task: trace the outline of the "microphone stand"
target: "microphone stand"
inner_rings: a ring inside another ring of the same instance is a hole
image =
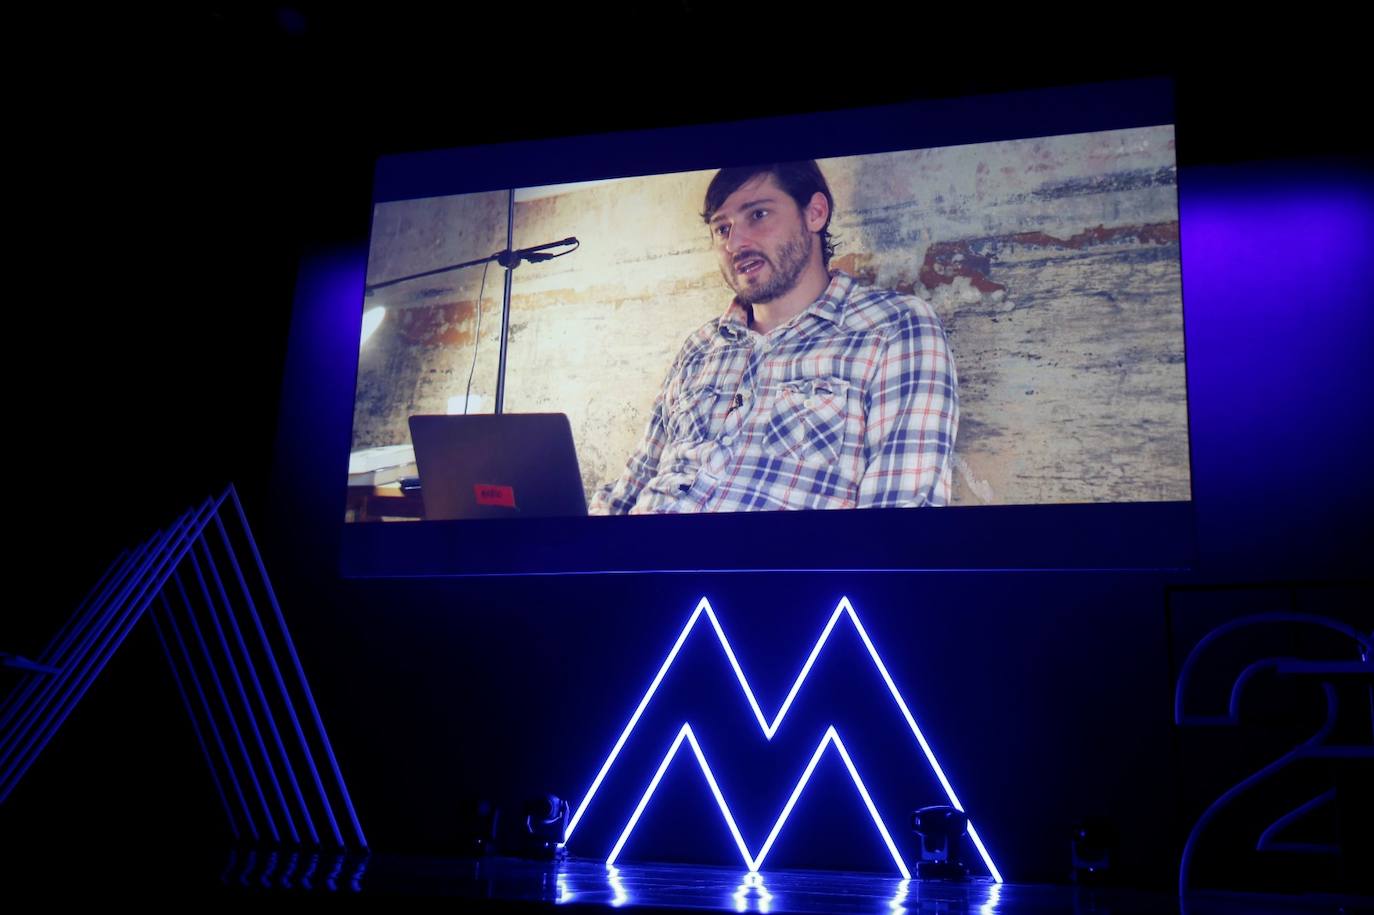
[[[519,258],[514,256],[507,262],[498,261],[505,269],[503,289],[503,301],[499,343],[498,373],[494,409],[494,414],[500,416],[503,412],[510,309],[514,268],[519,265]],[[508,206],[507,235],[505,252],[510,252],[513,246],[514,188],[508,190]],[[474,346],[478,346],[480,341],[474,338]]]
[[[506,249],[486,257],[400,277],[364,286],[365,295],[369,295],[376,290],[417,279],[494,262],[505,268],[499,351],[497,386],[494,413],[501,416],[503,410],[513,272],[522,260],[532,263],[547,260],[570,253],[552,254],[546,253],[547,249],[572,245],[580,247],[580,242],[574,237],[513,251],[514,189],[508,192],[508,211]],[[479,345],[480,340],[475,340],[474,346]]]

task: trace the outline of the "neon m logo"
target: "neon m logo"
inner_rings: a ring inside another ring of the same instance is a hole
[[[723,630],[707,599],[702,597],[571,818],[567,834],[569,842],[583,816],[686,641],[704,615],[709,622],[766,739],[773,739],[841,617],[850,621],[953,807],[965,810],[848,599],[842,598],[825,626],[771,723],[767,720]],[[750,853],[689,724],[683,725],[606,861],[612,866],[629,838],[665,772],[684,743],[690,746],[744,861],[751,873],[758,871],[826,749],[832,744],[846,766],[879,832],[904,879],[910,875],[834,726],[829,727],[757,855]],[[971,820],[967,833],[996,883],[1004,882]]]

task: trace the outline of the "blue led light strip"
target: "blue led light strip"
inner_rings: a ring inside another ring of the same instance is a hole
[[[748,681],[708,600],[703,596],[684,627],[571,819],[566,838],[570,840],[579,822],[687,639],[703,615],[708,619],[733,670],[749,705],[766,738],[771,740],[792,705],[812,667],[841,617],[846,616],[854,627],[953,807],[965,811],[945,774],[867,633],[846,597],[841,599],[819,637],[772,722],[767,721],[749,685]],[[971,820],[967,832],[993,879],[999,883],[1004,882]],[[685,727],[646,795],[645,802],[682,739],[690,735],[690,729]],[[692,743],[719,803],[723,803],[693,738]],[[728,811],[722,808],[738,842],[738,832]],[[784,815],[761,853],[760,860],[770,846]],[[805,783],[804,777],[787,808],[788,812]],[[848,765],[849,759],[836,738],[836,745]],[[812,766],[826,744],[823,739]],[[741,850],[747,862],[751,859],[741,843]],[[631,829],[641,810],[637,810],[630,824]]]
[[[763,882],[761,875],[755,872],[751,872],[745,876],[744,882],[740,886],[732,897],[737,912],[746,912],[748,907],[748,898],[752,889],[757,899],[757,910],[764,915],[768,915],[772,898]]]
[[[833,726],[829,726],[757,856],[752,856],[737,826],[700,746],[689,724],[684,724],[645,792],[606,862],[613,865],[628,840],[667,769],[685,740],[691,747],[725,821],[750,873],[757,873],[819,762],[826,747],[833,744],[848,770],[863,801],[903,877],[910,879],[910,874],[838,734]]]

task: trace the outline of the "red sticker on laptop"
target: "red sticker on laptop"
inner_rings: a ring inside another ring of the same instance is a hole
[[[513,487],[500,485],[486,484],[474,484],[474,491],[476,502],[480,505],[506,507],[515,509],[516,507]]]

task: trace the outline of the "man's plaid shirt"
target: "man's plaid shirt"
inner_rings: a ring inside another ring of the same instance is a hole
[[[748,312],[738,303],[688,337],[666,377],[642,440],[621,477],[595,494],[590,510],[594,514],[939,506],[948,503],[958,416],[957,377],[942,326],[928,303],[890,291],[860,289],[851,276],[835,271],[824,295],[791,321],[764,336],[748,328]]]

